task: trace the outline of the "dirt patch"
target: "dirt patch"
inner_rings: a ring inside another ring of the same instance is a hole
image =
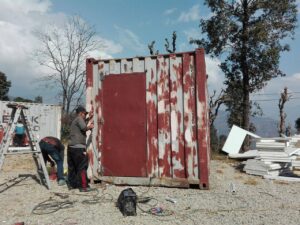
[[[87,193],[82,193],[77,190],[68,190],[66,186],[58,186],[55,181],[51,181],[52,189],[48,190],[39,184],[35,176],[34,163],[26,160],[32,160],[30,156],[23,156],[16,159],[6,160],[4,169],[0,174],[0,225],[11,225],[21,221],[26,225],[73,225],[78,224],[99,225],[123,224],[162,225],[181,224],[185,225],[204,224],[216,225],[249,224],[253,225],[266,224],[282,224],[299,225],[300,200],[299,195],[300,183],[293,183],[283,185],[276,182],[245,174],[238,170],[230,163],[218,160],[210,161],[210,190],[187,189],[156,187],[144,187],[136,186],[132,187],[140,199],[149,199],[143,203],[138,203],[137,216],[131,217],[124,217],[115,205],[119,194],[128,186],[118,186],[101,183],[92,185],[95,191]],[[175,203],[168,200],[172,198]],[[222,173],[218,172],[222,167]],[[232,191],[234,186],[234,194]]]

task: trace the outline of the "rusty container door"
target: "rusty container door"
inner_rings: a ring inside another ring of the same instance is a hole
[[[134,74],[112,75],[106,77],[103,82],[103,116],[104,120],[103,129],[103,140],[102,163],[105,176],[136,177],[143,177],[147,176],[146,165],[147,158],[146,151],[146,102],[145,73],[136,73]]]

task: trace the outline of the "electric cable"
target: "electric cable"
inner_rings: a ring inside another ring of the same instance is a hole
[[[33,208],[32,213],[37,215],[50,214],[55,212],[61,209],[72,208],[75,202],[76,201],[68,201],[70,200],[64,201],[57,201],[52,199],[52,197],[50,197],[50,198],[38,204],[38,205]]]
[[[56,200],[52,197],[40,203],[33,208],[32,213],[37,215],[50,214],[58,211],[62,209],[65,209],[73,207],[76,202],[79,202],[83,204],[95,204],[100,203],[111,202],[113,201],[113,197],[111,194],[105,193],[100,196],[98,196],[99,194],[99,190],[97,189],[92,190],[96,192],[97,193],[92,195],[90,194],[84,194],[68,193],[52,192],[54,195],[62,199],[66,199],[70,197],[70,195],[73,195],[87,197],[91,197],[91,199],[87,199],[82,201],[72,201],[68,200],[60,201]],[[106,197],[109,196],[109,198]]]
[[[85,200],[82,201],[83,204],[94,204],[108,202],[112,202],[113,200],[113,196],[111,194],[105,193],[103,194],[102,195],[98,197],[99,196],[95,196],[91,199]],[[104,197],[108,196],[111,197],[107,199]]]

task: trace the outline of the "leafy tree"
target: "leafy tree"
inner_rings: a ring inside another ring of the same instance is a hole
[[[298,118],[295,122],[295,128],[297,131],[297,133],[300,133],[300,118]]]
[[[30,99],[25,98],[21,97],[18,97],[14,98],[14,101],[17,102],[24,102],[30,103],[34,102]]]
[[[102,46],[100,41],[96,37],[96,33],[93,28],[78,16],[73,16],[65,23],[63,28],[55,27],[51,27],[45,31],[38,32],[38,36],[42,47],[35,52],[36,60],[42,65],[49,68],[52,72],[44,77],[45,84],[58,87],[60,91],[59,95],[62,101],[63,112],[68,115],[71,110],[71,106],[77,106],[81,100],[85,89],[85,62],[88,52],[99,48]]]
[[[7,95],[9,91],[9,89],[11,86],[11,82],[7,80],[7,79],[6,75],[2,72],[0,70],[0,100],[4,100],[5,101],[9,100],[8,95]]]
[[[230,115],[228,121],[229,125],[238,124],[244,129],[249,130],[250,126],[250,119],[252,102],[250,100],[250,94],[259,90],[267,84],[267,82],[276,77],[285,75],[279,68],[280,53],[289,50],[289,45],[283,43],[283,39],[289,37],[293,37],[297,19],[297,9],[296,0],[283,0],[279,1],[259,0],[233,0],[229,1],[223,0],[205,0],[205,4],[211,9],[212,15],[209,19],[201,19],[200,24],[202,31],[207,36],[200,39],[191,40],[191,42],[205,48],[206,52],[213,57],[221,57],[222,62],[220,66],[225,75],[226,95],[232,101],[226,101]],[[250,142],[246,141],[244,147],[245,151],[248,147]]]
[[[43,100],[41,96],[38,96],[34,98],[34,100],[29,99],[21,97],[17,97],[13,99],[15,102],[21,102],[36,103],[43,103]]]
[[[37,96],[36,98],[35,96],[34,102],[37,103],[43,103],[43,99],[42,96]]]

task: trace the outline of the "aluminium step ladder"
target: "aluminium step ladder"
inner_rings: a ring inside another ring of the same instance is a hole
[[[38,144],[31,127],[27,116],[25,111],[28,109],[26,106],[19,104],[7,104],[7,107],[12,109],[11,116],[10,120],[6,129],[4,136],[0,145],[0,171],[1,171],[6,155],[15,154],[32,154],[35,163],[37,168],[38,177],[41,183],[46,185],[49,190],[50,188],[50,182],[48,173],[45,164],[39,144]],[[18,120],[22,121],[28,138],[29,144],[29,150],[25,151],[24,150],[20,151],[9,151],[9,146],[12,140],[12,137]]]

